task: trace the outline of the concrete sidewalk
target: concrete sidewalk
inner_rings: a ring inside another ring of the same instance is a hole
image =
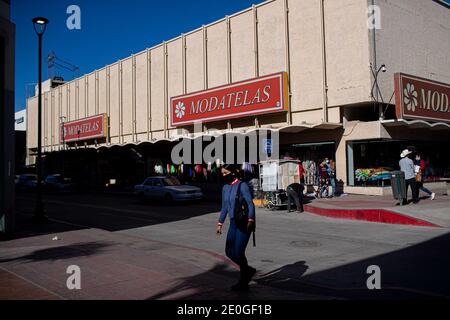
[[[237,268],[229,260],[218,254],[206,250],[160,242],[123,234],[103,231],[98,229],[81,229],[55,234],[50,234],[8,241],[0,243],[0,299],[167,299],[319,299],[319,296],[296,293],[256,284],[249,293],[233,293],[228,289],[238,278]],[[67,268],[73,264],[81,268],[81,290],[68,290],[66,283],[68,277]],[[52,240],[56,235],[59,240]]]
[[[447,190],[441,189],[436,191],[436,198],[432,201],[427,197],[423,197],[418,204],[409,203],[408,205],[400,206],[397,200],[390,196],[377,196],[349,195],[327,199],[312,199],[305,207],[305,211],[330,217],[342,218],[399,224],[406,224],[428,226],[450,227],[450,197],[446,194]]]

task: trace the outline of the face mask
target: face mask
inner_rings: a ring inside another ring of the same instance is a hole
[[[225,182],[228,184],[234,181],[235,177],[233,173],[229,173],[231,174],[228,174],[224,176],[223,177]]]

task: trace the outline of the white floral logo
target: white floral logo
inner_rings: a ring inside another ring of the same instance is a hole
[[[413,84],[409,83],[408,82],[406,86],[404,89],[404,99],[403,101],[406,106],[407,110],[410,111],[414,112],[416,108],[418,105],[418,94]]]
[[[179,101],[176,106],[175,109],[175,113],[177,118],[181,119],[184,116],[185,112],[185,106],[183,102]]]

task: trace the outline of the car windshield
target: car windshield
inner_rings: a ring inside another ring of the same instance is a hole
[[[181,185],[180,181],[177,178],[173,177],[168,177],[163,179],[164,186],[177,186]]]

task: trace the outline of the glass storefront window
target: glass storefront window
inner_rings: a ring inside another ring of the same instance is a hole
[[[409,147],[414,147],[422,156],[426,163],[425,181],[438,181],[450,178],[450,153],[448,149],[443,147],[441,142],[408,141],[380,140],[369,140],[365,141],[355,141],[349,142],[347,146],[348,173],[348,184],[351,186],[383,186],[390,185],[390,171],[399,170],[398,163],[400,159],[400,153],[405,149]]]

